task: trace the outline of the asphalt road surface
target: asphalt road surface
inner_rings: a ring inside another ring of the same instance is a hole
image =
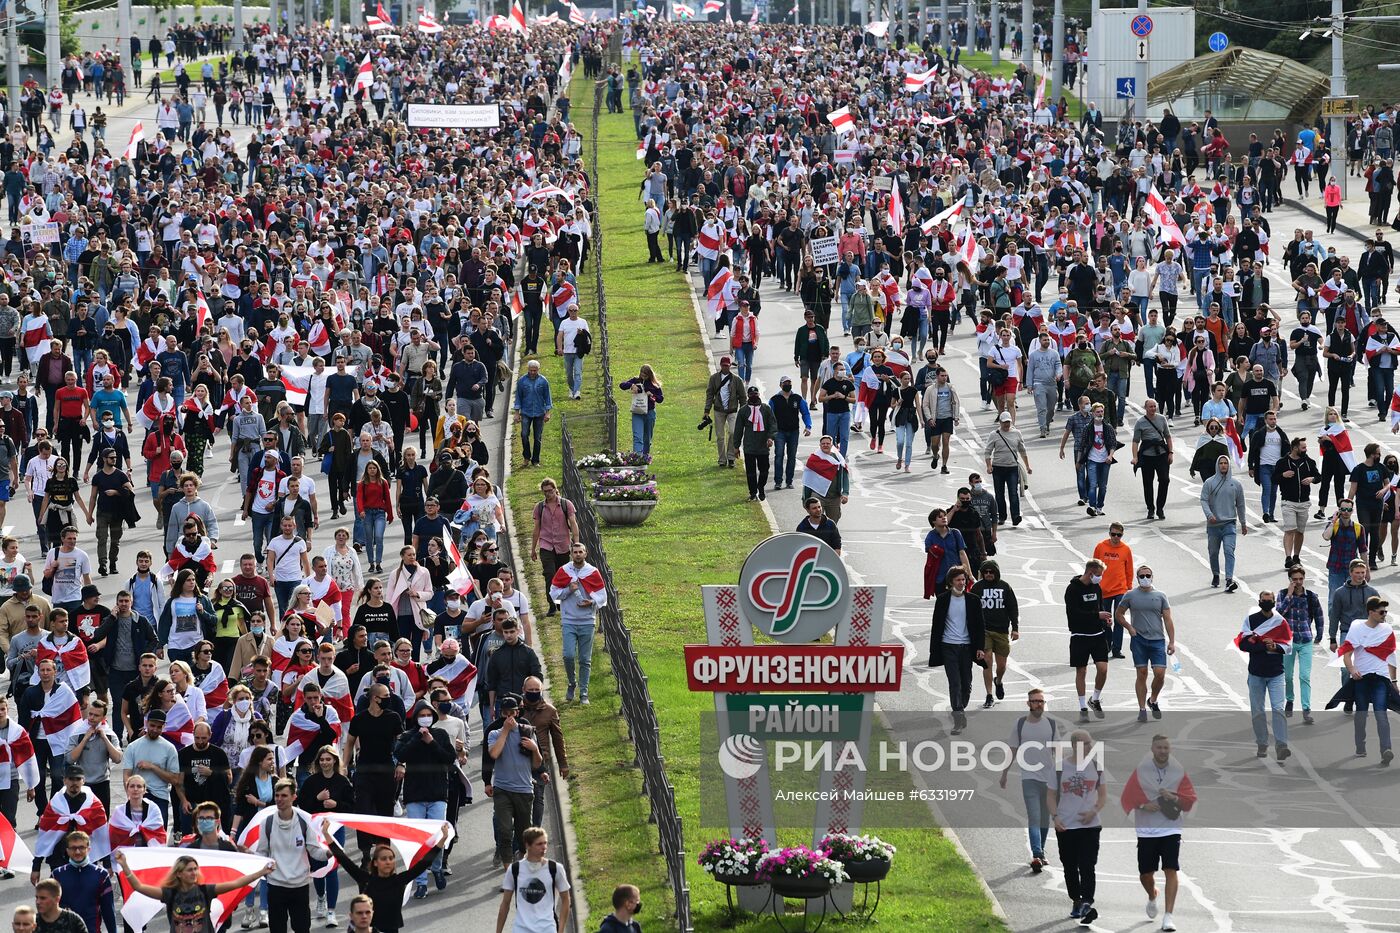
[[[1141,486],[1123,449],[1111,474],[1104,517],[1091,518],[1078,506],[1072,462],[1056,457],[1065,414],[1060,414],[1048,439],[1038,440],[1032,399],[1020,395],[1020,419],[1034,469],[1020,527],[1003,526],[996,558],[1021,603],[1020,633],[1005,681],[1004,715],[1023,711],[1025,692],[1035,686],[1048,692],[1050,714],[1074,725],[1076,704],[1062,596],[1070,576],[1079,573],[1112,519],[1124,522],[1135,560],[1154,566],[1157,586],[1173,603],[1181,672],[1169,671],[1161,702],[1166,718],[1138,726],[1131,661],[1113,661],[1103,699],[1108,726],[1121,727],[1145,750],[1153,732],[1182,728],[1191,711],[1244,711],[1223,748],[1214,776],[1194,775],[1198,788],[1211,776],[1250,790],[1255,780],[1285,776],[1302,781],[1290,792],[1333,801],[1316,829],[1302,816],[1280,818],[1266,807],[1230,828],[1201,828],[1188,817],[1183,844],[1181,889],[1174,915],[1178,929],[1254,931],[1393,928],[1397,925],[1392,897],[1400,866],[1399,821],[1380,812],[1371,824],[1346,809],[1334,785],[1339,776],[1374,782],[1375,760],[1354,763],[1346,754],[1324,761],[1305,749],[1288,762],[1256,761],[1248,724],[1245,656],[1230,643],[1261,589],[1285,587],[1279,526],[1261,524],[1258,490],[1243,474],[1251,535],[1239,539],[1236,594],[1210,588],[1199,488],[1187,475],[1197,434],[1188,415],[1173,422],[1177,451],[1165,521],[1145,522]],[[964,404],[949,476],[932,471],[919,436],[912,475],[894,473],[895,434],[890,426],[884,455],[868,450],[869,434],[851,436],[852,493],[839,528],[854,579],[888,586],[887,636],[906,645],[906,670],[902,692],[878,697],[899,737],[902,725],[930,718],[900,716],[901,711],[949,710],[945,676],[926,667],[932,604],[922,598],[923,543],[929,509],[949,506],[971,471],[986,473],[980,450],[996,416],[978,404],[976,344],[966,320],[950,339],[945,362]],[[1020,793],[1014,775],[1007,791],[990,784],[983,788],[1010,817],[1002,823],[960,828],[957,834],[1017,930],[1066,929],[1072,924],[1056,847],[1046,845],[1053,864],[1044,874],[1031,875]],[[1103,833],[1095,930],[1149,929],[1137,877],[1132,830],[1119,821]],[[754,377],[765,400],[776,392],[780,375],[798,376],[790,356],[791,336],[802,321],[800,300],[766,280]],[[1323,237],[1324,224],[1287,205],[1269,215],[1277,254],[1299,225],[1356,262],[1363,244],[1350,236]],[[804,516],[799,499],[801,465],[820,434],[820,414],[814,413],[817,429],[801,442],[794,490],[767,494],[779,530],[793,530]],[[1311,411],[1302,412],[1290,378],[1280,424],[1290,436],[1315,437],[1321,426],[1326,387],[1313,393]],[[1400,444],[1353,394],[1351,436],[1357,450],[1375,439],[1390,451]],[[1312,523],[1303,556],[1311,587],[1327,596],[1321,522]],[[1314,707],[1321,707],[1338,682],[1323,643],[1313,661]],[[1276,258],[1269,269],[1275,305],[1288,327],[1296,322],[1286,270]],[[1346,739],[1351,723],[1337,711],[1318,714],[1318,726]],[[1109,768],[1111,808],[1141,751],[1127,764]],[[1145,393],[1135,371],[1125,430],[1129,436]],[[839,304],[832,309],[831,341],[848,353],[853,343],[840,335]],[[975,730],[984,693],[975,667],[970,718]],[[1384,593],[1399,579],[1396,569],[1384,566],[1373,581]],[[728,353],[727,335],[710,343],[715,357]],[[1290,719],[1297,748],[1303,725]],[[1043,296],[1053,301],[1053,277]]]

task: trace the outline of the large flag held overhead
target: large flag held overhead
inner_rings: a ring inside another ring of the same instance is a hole
[[[525,14],[521,5],[520,0],[514,0],[509,15],[509,21],[510,28],[524,35],[528,35],[529,30]]]
[[[328,838],[336,826],[365,833],[384,841],[395,850],[397,871],[404,871],[440,845],[445,837],[449,845],[455,837],[455,830],[443,821],[394,817],[344,812],[326,812],[312,816],[312,825]],[[404,885],[404,903],[409,898],[409,886]]]
[[[1186,239],[1154,184],[1149,191],[1145,204],[1145,211],[1149,219],[1156,228],[1159,240],[1166,244],[1181,247],[1186,245]]]
[[[932,233],[941,223],[955,221],[960,215],[964,206],[963,201],[959,202],[931,217],[921,223],[921,231],[926,235]]]
[[[937,75],[937,68],[932,68],[924,72],[911,72],[906,74],[904,80],[904,84],[906,92],[915,93],[923,89],[923,87],[935,79]]]
[[[827,121],[839,135],[855,132],[855,120],[848,106],[828,112]]]
[[[144,139],[143,124],[140,120],[133,127],[126,147],[123,153],[124,158],[134,161],[137,157],[139,143]]]
[[[201,884],[218,884],[233,881],[260,870],[269,862],[266,857],[237,852],[228,852],[215,849],[201,849],[192,853],[198,858]],[[191,850],[175,847],[156,846],[152,847],[129,847],[121,849],[131,873],[142,883],[159,887],[168,875],[178,857],[192,854]],[[143,929],[166,909],[159,900],[147,897],[134,890],[123,872],[119,876],[123,896],[122,917],[133,929]],[[251,884],[217,896],[209,906],[213,928],[218,929],[224,918],[231,917],[237,906],[252,888]]]
[[[444,31],[444,27],[437,22],[427,11],[420,7],[419,9],[418,28],[422,33],[432,35],[439,34]]]

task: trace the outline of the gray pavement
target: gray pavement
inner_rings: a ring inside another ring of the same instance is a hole
[[[1036,437],[1033,402],[1023,393],[1019,402],[1033,469],[1021,527],[1003,526],[996,558],[1021,603],[1021,639],[1013,646],[1002,716],[1023,710],[1026,689],[1046,689],[1051,714],[1073,724],[1076,692],[1067,659],[1062,590],[1106,534],[1109,520],[1123,521],[1136,560],[1156,568],[1156,585],[1173,603],[1182,671],[1168,674],[1162,701],[1166,721],[1137,726],[1143,750],[1152,732],[1172,728],[1172,717],[1191,710],[1248,710],[1245,658],[1230,642],[1260,589],[1285,587],[1279,526],[1261,524],[1258,489],[1244,476],[1251,534],[1239,541],[1236,594],[1210,588],[1198,486],[1187,474],[1198,432],[1188,417],[1174,419],[1177,447],[1166,521],[1145,523],[1140,480],[1131,472],[1125,448],[1111,474],[1104,517],[1091,518],[1077,505],[1072,464],[1056,456],[1064,414],[1045,441]],[[1179,930],[1391,929],[1397,925],[1390,895],[1400,870],[1400,840],[1394,817],[1377,826],[1333,821],[1331,829],[1309,829],[1290,819],[1224,829],[1193,828],[1188,818],[1183,846],[1181,891],[1174,915]],[[946,363],[964,403],[964,420],[956,435],[950,476],[931,471],[919,438],[912,475],[894,473],[894,429],[890,427],[884,455],[868,450],[869,434],[851,436],[852,493],[841,523],[846,560],[856,579],[889,586],[887,634],[907,647],[903,691],[879,696],[897,738],[909,712],[949,709],[944,674],[926,667],[932,603],[922,600],[923,540],[930,508],[950,505],[971,471],[986,473],[980,449],[996,413],[979,409],[975,342],[966,320],[948,343]],[[1024,828],[964,828],[957,835],[1017,930],[1065,929],[1073,924],[1054,843],[1046,847],[1054,865],[1037,877],[1028,870],[1029,851]],[[1100,865],[1097,930],[1147,929],[1143,896],[1136,875],[1131,828],[1105,828]],[[794,373],[790,336],[801,323],[801,302],[766,280],[754,379],[768,399],[781,376]],[[1242,716],[1226,774],[1249,788],[1251,776],[1304,775],[1304,793],[1325,798],[1336,793],[1304,753],[1285,765],[1253,759],[1253,741]],[[1276,255],[1299,225],[1356,262],[1362,243],[1353,236],[1323,237],[1323,223],[1286,205],[1269,215]],[[1113,661],[1103,700],[1109,725],[1133,723],[1136,709],[1131,661]],[[1317,436],[1325,402],[1325,382],[1306,413],[1288,390],[1280,424],[1291,435]],[[1374,439],[1391,451],[1400,446],[1374,412],[1353,398],[1351,436],[1357,450]],[[1326,596],[1325,549],[1318,521],[1308,530],[1304,555],[1310,587]],[[796,489],[773,493],[770,480],[767,504],[779,530],[794,529],[803,516]],[[1320,709],[1338,681],[1323,643],[1313,662],[1314,707]],[[1276,257],[1268,272],[1285,326],[1296,322],[1286,270]],[[1009,791],[985,788],[1016,815],[1022,805],[1013,777]],[[1145,394],[1136,373],[1127,420],[1129,432]],[[1384,566],[1373,581],[1384,594],[1397,580],[1397,570]],[[839,305],[833,309],[832,342],[848,352],[852,341],[840,335]],[[975,667],[971,719],[975,726],[984,692]],[[802,462],[816,444],[818,430],[800,443],[797,488]],[[1314,728],[1350,728],[1334,710]],[[1137,756],[1110,787],[1111,808]],[[710,346],[715,357],[728,353],[727,335]],[[1375,769],[1371,762],[1341,762],[1342,769]],[[1289,722],[1295,736],[1304,728],[1296,717]]]
[[[479,777],[481,723],[473,716],[471,724],[471,760],[467,771],[473,777],[475,804],[462,807],[457,826],[459,839],[451,860],[453,875],[443,893],[430,888],[426,901],[410,901],[404,915],[414,928],[429,933],[445,933],[449,930],[494,930],[502,872],[491,867],[493,840],[491,800],[485,796]],[[235,473],[228,469],[228,444],[222,434],[207,452],[201,495],[212,504],[221,523],[220,575],[236,574],[238,556],[251,550],[251,527],[237,518],[243,497]],[[118,574],[93,578],[108,606],[135,568],[136,551],[146,548],[159,559],[163,552],[163,533],[156,530],[149,496],[143,492],[146,466],[138,451],[143,431],[137,426],[130,436],[143,521],[123,535]],[[143,120],[148,139],[155,131],[155,104],[128,97],[127,106],[109,111],[108,148],[121,149],[135,120]],[[3,524],[3,534],[19,536],[22,554],[41,569],[43,555],[39,550],[32,511],[21,495],[10,503]],[[348,517],[330,521],[329,489],[313,457],[308,472],[316,484],[323,523],[310,535],[313,555],[321,552],[334,541],[334,530],[354,524]],[[504,416],[509,396],[498,402],[497,417],[483,422],[483,435],[491,449],[493,471],[503,486],[508,472],[508,447],[503,443],[510,420]],[[15,904],[33,901],[26,865],[13,881],[0,881],[0,903]],[[32,845],[36,819],[35,808],[20,801],[18,828]],[[348,918],[348,900],[355,892],[354,882],[342,873],[342,891],[338,913],[343,922]],[[386,555],[394,554],[404,528],[399,522],[386,530]],[[547,806],[545,823],[553,841],[564,838],[551,807]],[[94,554],[95,536],[91,528],[82,527],[79,545]],[[233,127],[235,141],[241,150],[252,131],[242,124]],[[128,392],[128,407],[135,412],[136,382]],[[551,855],[558,860],[565,858],[559,842],[551,845]],[[79,101],[91,113],[94,98],[80,94]],[[165,920],[157,919],[152,926],[164,929]]]

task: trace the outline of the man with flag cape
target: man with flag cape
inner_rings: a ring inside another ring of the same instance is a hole
[[[1266,589],[1258,595],[1258,610],[1246,616],[1240,631],[1234,639],[1235,647],[1248,654],[1248,685],[1252,726],[1256,744],[1256,756],[1262,758],[1267,756],[1269,730],[1264,708],[1266,696],[1273,715],[1273,730],[1277,760],[1282,761],[1290,757],[1286,718],[1284,712],[1284,675],[1283,656],[1293,654],[1292,625],[1275,609],[1275,593]]]
[[[1340,703],[1356,704],[1353,725],[1356,755],[1366,756],[1367,708],[1375,715],[1382,766],[1388,766],[1394,757],[1390,741],[1388,711],[1400,711],[1400,694],[1395,685],[1397,673],[1396,635],[1388,619],[1388,600],[1376,594],[1366,600],[1366,619],[1352,622],[1337,650],[1337,656],[1332,665],[1345,668],[1343,687],[1325,705],[1330,710]]]
[[[1148,896],[1147,915],[1155,919],[1159,909],[1155,876],[1159,866],[1165,876],[1165,902],[1161,930],[1175,930],[1171,917],[1177,893],[1183,815],[1194,807],[1198,796],[1184,768],[1172,754],[1170,740],[1164,735],[1153,736],[1150,751],[1126,781],[1120,800],[1123,812],[1133,814],[1137,839],[1137,858],[1140,883]]]
[[[842,505],[848,500],[849,486],[849,472],[846,460],[837,448],[831,435],[823,435],[819,440],[819,449],[811,454],[804,463],[802,482],[802,498],[804,502],[812,498],[820,500],[826,514],[835,522],[839,522]]]
[[[607,604],[607,583],[601,572],[587,561],[588,551],[582,542],[574,542],[570,549],[570,561],[559,567],[550,582],[550,596],[559,607],[564,647],[564,662],[568,683],[565,699],[572,701],[577,687],[581,702],[588,703],[591,669],[591,655],[592,639],[596,624],[596,612]],[[575,661],[579,667],[576,678]]]
[[[90,836],[90,858],[96,862],[107,857],[111,851],[106,808],[91,789],[84,784],[83,768],[79,765],[67,765],[64,772],[62,792],[51,796],[37,824],[38,834],[34,848],[35,860],[67,858],[62,843],[68,833],[79,829]]]

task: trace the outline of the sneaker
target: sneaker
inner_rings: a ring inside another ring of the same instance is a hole
[[[574,700],[576,687],[571,683],[567,688],[566,693],[565,702],[571,702]]]
[[[427,895],[427,884],[424,882],[419,882],[414,884],[413,895],[412,895],[414,899],[424,899]]]
[[[1284,712],[1285,717],[1291,718],[1294,712],[1294,701],[1290,699],[1291,700],[1286,700]]]
[[[1310,709],[1303,708],[1302,720],[1305,725],[1312,725],[1316,723],[1311,713]]]
[[[940,474],[945,475],[949,474],[949,469],[946,464],[940,468]]]
[[[1267,746],[1263,744],[1259,744],[1256,748],[1256,758],[1265,758],[1267,755]]]
[[[1081,707],[1079,714],[1079,722],[1090,722],[1090,714],[1088,708]]]
[[[1081,498],[1077,500],[1077,506],[1082,507],[1086,505],[1086,500]]]
[[[1149,700],[1148,705],[1154,720],[1160,720],[1162,717],[1162,712],[1159,703],[1156,701]]]
[[[999,700],[1004,699],[1005,693],[1002,678],[996,678],[994,681],[994,687],[996,698]]]
[[[1344,714],[1349,715],[1353,714],[1353,701],[1345,701],[1343,705],[1343,710]]]
[[[1094,699],[1090,699],[1088,702],[1090,708],[1094,713],[1097,719],[1102,720],[1106,717],[1100,700]]]
[[[502,861],[499,852],[493,853],[493,869],[499,869],[503,867]]]
[[[582,694],[580,698],[580,704],[583,706],[590,706],[590,699],[586,694]]]
[[[447,883],[445,874],[441,870],[432,872],[436,889],[440,891],[445,889]]]
[[[259,909],[257,919],[254,927],[260,929],[269,927],[269,923],[267,911]]]
[[[325,921],[325,928],[330,929],[338,927],[338,919],[334,910],[328,910]]]
[[[1325,518],[1325,514],[1323,509],[1318,509],[1314,515],[1314,519],[1321,520]]]
[[[1225,591],[1227,594],[1236,592],[1240,585],[1232,579],[1226,580]]]
[[[1148,711],[1145,709],[1140,709],[1137,718],[1137,723],[1146,723],[1148,720]]]
[[[1286,743],[1276,745],[1276,757],[1278,761],[1283,761],[1291,756],[1291,751],[1289,747]]]
[[[1155,919],[1157,916],[1159,911],[1156,896],[1149,898],[1145,908],[1146,916],[1150,919]]]
[[[1080,924],[1086,926],[1092,925],[1098,918],[1098,911],[1091,905],[1085,908],[1080,920]]]
[[[314,920],[324,920],[326,913],[326,901],[324,896],[318,896],[313,913]]]
[[[9,868],[0,868],[0,880],[10,880],[14,878],[14,874]]]
[[[1387,748],[1382,750],[1381,755],[1381,766],[1389,766],[1394,757],[1392,749]]]
[[[1218,588],[1219,586],[1220,579],[1218,574],[1213,574],[1211,579],[1210,586],[1213,588]]]
[[[252,929],[256,921],[256,910],[250,906],[245,905],[242,914],[242,918],[240,924],[241,929],[247,930]]]
[[[1077,920],[1081,918],[1087,906],[1085,903],[1076,900],[1073,904],[1069,917]]]
[[[1172,933],[1177,929],[1174,924],[1171,914],[1169,912],[1163,914],[1162,924],[1160,929],[1166,933]]]
[[[982,706],[983,709],[992,709],[995,705],[995,700],[992,694],[988,693]]]

